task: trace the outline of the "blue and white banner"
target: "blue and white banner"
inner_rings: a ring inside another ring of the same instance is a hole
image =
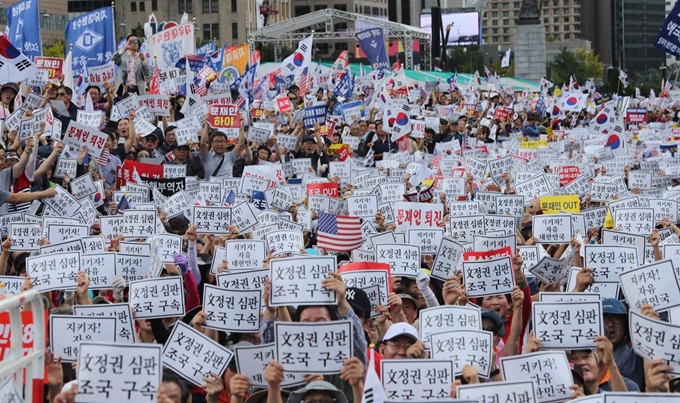
[[[677,1],[673,9],[669,14],[660,30],[654,45],[667,53],[680,57],[680,2]]]
[[[188,23],[167,28],[153,35],[149,40],[149,48],[152,54],[157,56],[156,61],[160,71],[166,71],[174,68],[177,63],[184,55],[188,55],[195,54],[194,27],[193,23]]]
[[[314,106],[306,107],[303,111],[303,125],[305,129],[314,128],[315,123],[319,123],[320,125],[324,125],[326,121],[326,105],[316,105]]]
[[[374,70],[381,69],[390,69],[391,65],[390,66],[388,55],[385,46],[385,41],[382,28],[376,27],[356,33],[355,37],[359,40],[359,45],[366,55]]]
[[[80,76],[85,65],[91,67],[100,66],[109,63],[115,51],[114,19],[112,7],[103,7],[73,19],[69,21],[65,29],[66,39],[66,46],[73,45],[72,52],[72,64],[74,76]]]
[[[40,17],[38,0],[23,0],[12,5],[5,9],[7,19],[6,34],[11,43],[27,57],[32,61],[37,56],[42,56],[42,48],[40,28]]]
[[[210,41],[195,50],[197,54],[203,54],[215,51],[215,45],[213,41]]]

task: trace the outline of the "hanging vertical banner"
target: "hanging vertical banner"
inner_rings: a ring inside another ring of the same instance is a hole
[[[680,2],[677,1],[673,9],[669,14],[660,30],[655,42],[654,46],[668,53],[676,56],[680,56]]]
[[[111,61],[115,49],[114,45],[115,37],[113,29],[114,23],[114,19],[113,8],[109,6],[98,9],[70,20],[65,29],[67,49],[70,44],[73,44],[72,53],[72,72],[75,77],[80,77],[84,72],[83,66],[91,67],[103,65]]]
[[[35,57],[42,56],[42,47],[40,27],[40,17],[38,0],[23,0],[12,5],[6,8],[5,11],[7,18],[6,34],[11,43],[33,62]]]
[[[244,74],[249,58],[249,45],[244,45],[240,46],[234,46],[225,48],[224,51],[221,66],[221,70],[217,80],[220,82],[231,84]]]
[[[186,24],[178,25],[168,28],[155,34],[150,38],[149,43],[150,54],[157,56],[156,62],[160,71],[164,71],[169,69],[173,69],[182,56],[196,53],[195,52],[194,26],[191,22]]]
[[[391,67],[385,46],[385,41],[382,28],[377,27],[358,32],[355,36],[359,42],[359,45],[366,55],[374,70],[381,69],[388,69]]]

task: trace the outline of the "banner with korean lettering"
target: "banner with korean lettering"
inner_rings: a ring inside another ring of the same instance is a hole
[[[162,71],[173,69],[182,56],[195,53],[194,27],[192,23],[188,23],[168,28],[155,34],[149,39],[149,45],[150,53],[157,56],[156,61],[159,70]]]
[[[42,56],[42,47],[40,27],[40,17],[38,0],[23,0],[12,5],[6,8],[5,11],[7,17],[6,34],[11,43],[18,49],[28,58],[33,61],[35,57]]]
[[[63,141],[64,145],[69,145],[79,149],[86,145],[87,149],[87,153],[96,159],[102,155],[108,136],[96,129],[76,122],[76,121],[71,120],[64,134]]]
[[[146,106],[150,112],[160,116],[170,116],[170,100],[167,96],[163,95],[139,95],[138,99],[140,106]]]
[[[241,128],[241,123],[240,114],[238,105],[228,104],[217,105],[212,105],[209,107],[208,120],[209,125],[213,128]]]
[[[63,59],[59,58],[49,57],[36,57],[34,61],[36,67],[40,70],[47,70],[49,73],[48,79],[58,81],[62,74]]]
[[[66,44],[73,44],[72,51],[72,72],[75,78],[84,73],[83,66],[91,67],[100,66],[110,62],[115,50],[114,19],[113,8],[109,6],[92,11],[70,20],[65,29],[66,39]]]
[[[95,85],[100,86],[107,82],[113,82],[115,75],[115,66],[113,62],[109,62],[100,66],[90,67],[87,70],[89,82],[90,85]]]
[[[381,69],[388,69],[391,67],[385,45],[385,41],[382,27],[376,27],[356,33],[355,36],[359,42],[360,47],[366,55],[371,65],[374,70]]]
[[[680,2],[676,2],[676,3],[672,10],[669,14],[660,30],[655,42],[654,46],[668,53],[676,56],[680,56]]]
[[[126,182],[131,180],[134,183],[134,175],[135,171],[142,179],[148,178],[155,179],[163,179],[164,175],[164,166],[162,165],[131,161],[132,160],[125,160],[123,164],[119,169],[117,174],[118,178],[118,188],[125,186]]]
[[[222,68],[218,77],[218,82],[228,83],[232,83],[240,77],[245,72],[249,57],[249,45],[243,45],[241,46],[233,46],[225,48],[222,61]]]

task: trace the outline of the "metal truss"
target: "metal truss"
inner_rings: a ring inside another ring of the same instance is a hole
[[[420,40],[421,70],[429,70],[431,65],[431,34],[425,30],[415,27],[362,15],[334,9],[324,9],[268,26],[248,35],[248,41],[254,50],[256,43],[273,43],[278,50],[277,55],[277,61],[280,61],[280,45],[287,43],[296,43],[305,38],[314,30],[314,41],[321,43],[355,43],[354,29],[348,29],[341,32],[334,31],[335,24],[339,22],[348,22],[352,23],[359,22],[383,28],[385,39],[402,41],[404,46],[405,60],[405,68],[410,69],[414,68],[413,51],[414,40]]]

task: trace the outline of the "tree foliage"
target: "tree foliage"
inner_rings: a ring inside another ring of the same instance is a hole
[[[56,39],[46,44],[43,44],[43,55],[46,57],[50,57],[65,58],[65,39]]]
[[[552,81],[558,86],[569,83],[570,77],[572,74],[580,84],[585,83],[587,79],[593,78],[597,81],[601,78],[604,70],[604,66],[599,60],[599,56],[594,54],[593,50],[582,48],[573,51],[565,47],[561,47],[560,52],[551,63]]]
[[[448,63],[449,71],[454,71],[456,70],[461,73],[473,73],[478,70],[482,74],[484,70],[484,56],[481,50],[481,47],[477,45],[472,45],[474,46],[448,48]]]

